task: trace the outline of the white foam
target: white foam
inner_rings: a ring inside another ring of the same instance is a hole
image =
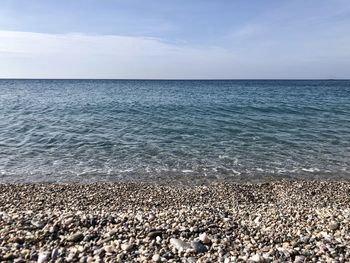
[[[309,172],[314,172],[321,171],[317,168],[303,168],[300,170],[304,171]]]

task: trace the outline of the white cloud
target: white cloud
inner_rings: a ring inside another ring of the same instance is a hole
[[[117,36],[95,36],[79,34],[48,34],[24,32],[0,31],[0,77],[18,77],[71,78],[173,78],[182,77],[186,78],[197,77],[214,77],[213,72],[224,66],[233,59],[233,55],[224,49],[210,47],[206,48],[196,48],[169,44],[153,38]]]
[[[329,76],[341,78],[346,78],[350,76],[349,48],[344,48],[344,43],[336,42],[326,42],[321,45],[314,41],[309,41],[292,44],[270,41],[261,41],[250,43],[243,34],[241,46],[235,48],[205,47],[196,47],[185,44],[171,44],[155,38],[99,35],[69,34],[49,34],[26,32],[0,31],[0,77],[7,78],[166,78],[275,78],[328,78]]]

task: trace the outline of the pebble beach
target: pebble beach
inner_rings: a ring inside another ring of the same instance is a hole
[[[204,185],[164,185],[152,183],[130,183],[62,184],[0,184],[0,260],[6,262],[181,262],[350,262],[350,183],[343,182],[289,181],[276,181],[267,183],[251,184],[215,183]]]

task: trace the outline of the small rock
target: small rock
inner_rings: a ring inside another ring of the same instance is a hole
[[[263,257],[258,254],[253,255],[251,258],[250,256],[250,261],[258,263],[263,262]]]
[[[340,223],[338,222],[331,222],[328,227],[329,227],[330,230],[334,231],[339,229],[340,227]]]
[[[53,262],[56,258],[58,254],[58,249],[56,248],[54,248],[51,253],[51,259]]]
[[[88,256],[86,260],[87,263],[92,263],[93,261],[93,257],[89,256]]]
[[[204,234],[199,235],[199,240],[204,244],[210,244],[211,242],[211,241],[208,237],[206,233],[202,233]]]
[[[74,261],[75,254],[73,253],[71,253],[65,258],[67,262],[71,262]]]
[[[45,226],[45,222],[38,220],[32,220],[31,223],[32,225],[38,228],[43,228]]]
[[[84,239],[84,235],[80,232],[78,232],[74,234],[69,237],[68,236],[68,241],[75,242],[79,242],[83,240]]]
[[[42,252],[40,253],[39,253],[37,262],[39,263],[43,263],[48,261],[48,252]]]
[[[116,229],[112,229],[108,234],[109,237],[114,237],[112,236],[116,235],[117,231]]]
[[[148,218],[148,220],[154,220],[155,219],[155,215],[154,214],[150,214]]]
[[[187,262],[190,263],[196,263],[196,258],[192,257],[188,257],[190,258],[187,258]]]
[[[306,256],[299,255],[295,256],[295,258],[294,263],[301,263],[305,261],[305,257]]]
[[[133,245],[128,243],[124,243],[121,245],[121,249],[125,251],[130,251],[133,247]]]
[[[109,245],[105,246],[104,247],[104,251],[107,253],[112,253],[113,251],[113,247]]]
[[[59,229],[58,225],[56,224],[55,224],[49,228],[49,231],[50,233],[54,233],[58,231]]]
[[[200,243],[201,242],[196,241],[192,241],[192,244],[191,242],[192,247],[196,253],[204,253],[208,251],[207,247]]]
[[[160,262],[161,259],[159,254],[155,254],[154,256],[153,254],[152,260],[155,262]]]
[[[66,219],[62,222],[63,224],[63,225],[67,226],[71,224],[73,221],[73,217],[70,217]]]
[[[81,263],[86,263],[87,261],[87,256],[84,256],[80,258],[79,261]]]
[[[170,240],[170,244],[174,246],[177,250],[186,250],[191,248],[190,244],[186,242],[179,239],[171,238]]]

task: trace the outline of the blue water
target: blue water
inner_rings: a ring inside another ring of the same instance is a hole
[[[219,179],[264,180],[275,178],[301,178],[350,179],[350,81],[186,81],[102,80],[0,80],[0,182],[74,181],[145,180],[215,180]]]

